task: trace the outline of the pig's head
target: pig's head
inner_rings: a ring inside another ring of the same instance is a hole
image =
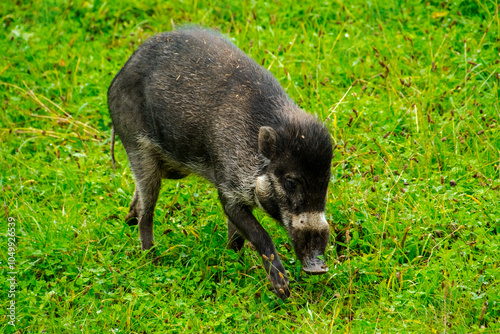
[[[330,133],[312,117],[305,122],[298,124],[293,123],[287,127],[275,128],[264,126],[260,128],[258,140],[259,146],[259,153],[265,158],[266,166],[262,174],[256,180],[256,197],[258,205],[285,226],[291,239],[297,256],[301,262],[305,272],[311,274],[320,274],[328,272],[328,268],[323,260],[324,253],[329,239],[329,225],[325,218],[325,209],[327,190],[331,169],[332,147]]]

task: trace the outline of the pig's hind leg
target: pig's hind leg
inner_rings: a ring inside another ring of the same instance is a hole
[[[135,177],[136,188],[129,215],[139,213],[139,230],[142,248],[144,250],[149,250],[153,245],[153,221],[154,211],[161,186],[161,162],[155,153],[143,147],[139,154],[135,154],[129,155],[130,164]]]
[[[137,187],[136,186],[134,193],[132,201],[130,205],[130,209],[129,212],[125,218],[125,222],[130,226],[134,226],[138,224],[139,223],[138,218],[139,220],[141,210],[140,209],[140,204],[139,195]]]

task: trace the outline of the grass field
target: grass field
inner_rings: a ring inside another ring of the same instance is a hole
[[[0,106],[1,264],[2,274],[0,333],[156,333],[170,332],[425,333],[500,333],[500,128],[499,121],[500,25],[498,0],[408,1],[269,1],[36,1],[1,1],[0,6]],[[326,216],[331,225],[331,242],[326,255],[331,270],[324,276],[304,276],[284,229],[258,210],[254,213],[270,233],[291,279],[291,298],[282,302],[272,292],[258,255],[247,246],[242,264],[235,253],[226,249],[226,222],[214,187],[196,176],[164,183],[155,213],[155,239],[160,259],[156,266],[141,252],[137,228],[123,223],[135,185],[123,147],[116,142],[117,170],[112,169],[110,157],[110,123],[105,94],[112,79],[138,45],[156,33],[189,23],[218,29],[253,58],[270,70],[300,106],[326,122],[335,145]]]

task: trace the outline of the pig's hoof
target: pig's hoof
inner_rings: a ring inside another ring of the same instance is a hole
[[[316,257],[308,260],[303,263],[303,271],[310,275],[318,275],[327,273],[329,270],[328,266],[323,261]]]
[[[143,251],[145,254],[145,258],[146,258],[153,261],[155,263],[158,261],[159,257],[157,256],[157,252],[156,247],[153,246],[148,249],[143,249]]]
[[[284,299],[290,297],[289,282],[289,281],[286,275],[278,271],[276,271],[270,278],[274,291],[279,298]]]
[[[125,218],[125,222],[130,226],[134,226],[138,225],[139,221],[138,218],[130,214],[128,214]]]
[[[280,288],[277,290],[275,288],[275,292],[278,297],[282,299],[286,299],[290,297],[290,293],[289,288],[290,287],[287,286]]]
[[[232,240],[228,243],[228,249],[231,249],[238,253],[239,252],[243,249],[244,245],[244,239],[240,237]]]

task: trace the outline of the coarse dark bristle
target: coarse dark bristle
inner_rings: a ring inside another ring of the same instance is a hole
[[[293,122],[289,124],[284,128],[277,129],[278,137],[276,145],[276,150],[278,154],[289,154],[293,156],[293,160],[297,166],[296,167],[301,169],[305,172],[310,173],[313,175],[324,174],[330,167],[332,155],[332,145],[330,135],[326,128],[313,117],[307,117],[298,122]]]

